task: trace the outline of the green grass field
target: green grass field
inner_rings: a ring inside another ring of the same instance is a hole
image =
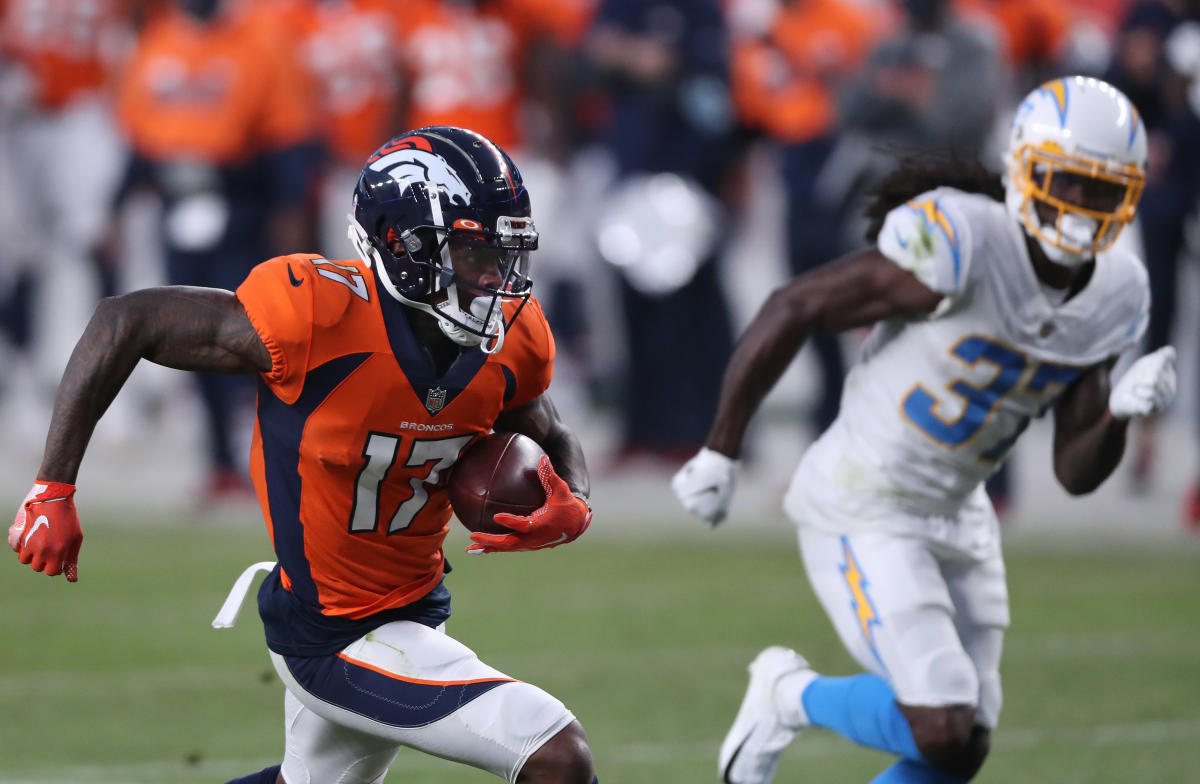
[[[37,576],[11,558],[0,559],[0,783],[173,784],[219,783],[278,761],[282,752],[281,688],[266,658],[257,616],[249,603],[236,630],[215,632],[208,625],[241,567],[270,555],[261,527],[175,523],[158,526],[89,525],[78,585]],[[789,538],[739,543],[733,535],[680,541],[629,541],[602,535],[550,552],[476,558],[458,554],[465,541],[457,531],[449,548],[456,569],[449,581],[457,602],[449,630],[497,668],[546,688],[571,706],[588,730],[604,784],[692,784],[715,781],[715,754],[745,686],[745,666],[759,649],[774,642],[794,646],[826,673],[849,673],[853,668],[812,596]],[[1023,546],[1008,553],[1013,616],[1004,662],[1006,702],[1001,728],[979,782],[1184,782],[1200,778],[1200,550],[1190,546],[1160,552],[1046,549]],[[887,758],[814,730],[787,749],[777,782],[867,782],[886,765]],[[406,784],[496,781],[484,774],[409,751],[400,753],[388,781]]]

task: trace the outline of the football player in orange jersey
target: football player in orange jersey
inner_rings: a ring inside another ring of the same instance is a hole
[[[561,702],[535,686],[508,678],[442,631],[450,610],[442,547],[451,514],[444,485],[448,470],[471,441],[493,429],[526,433],[547,452],[539,472],[548,500],[529,517],[506,518],[511,535],[472,534],[468,553],[539,550],[574,540],[588,527],[590,481],[578,438],[564,425],[547,393],[554,355],[553,337],[531,290],[527,259],[538,240],[523,179],[506,153],[482,135],[460,128],[428,126],[393,139],[369,158],[355,189],[351,233],[362,259],[334,262],[308,253],[277,257],[256,267],[236,291],[194,287],[156,287],[105,300],[98,306],[64,373],[38,478],[9,531],[9,544],[34,570],[75,580],[82,536],[73,500],[75,479],[92,429],[140,358],[186,370],[257,374],[259,396],[251,459],[252,475],[279,563],[254,565],[239,580],[214,625],[230,625],[256,568],[271,568],[257,597],[271,659],[285,685],[286,747],[283,764],[235,781],[242,784],[320,781],[365,784],[381,781],[400,746],[408,746],[527,784],[587,784],[595,781],[590,750],[582,726]]]

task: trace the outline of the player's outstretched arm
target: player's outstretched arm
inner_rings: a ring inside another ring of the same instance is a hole
[[[748,424],[761,402],[796,356],[810,333],[817,331],[836,332],[870,325],[890,317],[926,315],[934,311],[943,298],[910,273],[873,248],[848,255],[794,279],[770,294],[737,344],[724,375],[717,412],[704,448],[673,477],[672,488],[686,509],[716,525],[725,515],[732,496],[737,460]]]
[[[867,326],[891,317],[924,315],[934,311],[943,297],[875,249],[858,251],[797,277],[770,294],[739,341],[724,375],[717,413],[707,441],[709,449],[737,458],[749,420],[813,331],[836,332]]]
[[[510,534],[472,533],[468,553],[513,552],[545,549],[570,542],[582,535],[590,524],[592,513],[587,499],[590,491],[590,479],[579,440],[562,420],[548,395],[543,394],[524,406],[501,414],[494,424],[494,429],[519,432],[538,442],[546,453],[539,466],[538,475],[546,496],[546,503],[528,516],[497,514],[494,521],[512,530]]]
[[[74,484],[84,452],[95,426],[139,360],[143,358],[178,369],[233,373],[265,372],[271,369],[271,357],[232,291],[189,287],[161,287],[101,300],[71,355],[58,390],[37,483],[21,505],[7,540],[21,562],[52,576],[64,572],[72,583],[76,578],[76,564],[82,537],[73,501]]]
[[[1174,348],[1167,346],[1137,360],[1111,389],[1109,378],[1112,362],[1096,366],[1082,376],[1068,389],[1055,407],[1054,470],[1061,484],[1070,493],[1080,495],[1092,492],[1113,472],[1120,461],[1124,451],[1128,421],[1135,416],[1149,416],[1163,411],[1175,396]]]

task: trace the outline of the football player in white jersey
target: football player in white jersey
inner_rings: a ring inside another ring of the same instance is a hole
[[[1001,705],[999,663],[1009,610],[996,516],[982,486],[1033,417],[1054,411],[1054,473],[1068,493],[1088,494],[1111,474],[1122,456],[1129,419],[1161,411],[1175,394],[1174,349],[1167,347],[1139,359],[1110,387],[1115,357],[1136,344],[1145,328],[1150,304],[1146,272],[1136,256],[1112,246],[1118,232],[1134,218],[1147,159],[1146,131],[1128,97],[1101,80],[1074,76],[1046,83],[1024,98],[1013,120],[1003,180],[971,167],[909,160],[880,185],[868,213],[873,246],[794,279],[770,295],[743,336],[725,374],[720,403],[706,445],[671,481],[685,508],[716,525],[729,509],[745,428],[759,404],[813,331],[875,326],[846,382],[839,417],[804,454],[785,497],[784,510],[798,526],[801,553],[811,584],[847,649],[867,672],[843,679],[820,676],[796,652],[768,647],[751,664],[748,690],[719,754],[719,772],[725,784],[764,784],[772,779],[781,750],[807,725],[827,727],[860,744],[894,753],[899,758],[875,783],[970,781],[986,757]]]

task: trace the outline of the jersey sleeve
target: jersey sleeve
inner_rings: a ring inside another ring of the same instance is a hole
[[[504,410],[510,410],[526,404],[547,390],[552,379],[556,347],[549,325],[537,300],[531,297],[513,324],[512,334],[505,339],[518,338],[514,342],[512,358],[506,358],[506,365],[515,377],[515,392],[505,401]]]
[[[293,403],[300,395],[306,373],[313,336],[314,287],[311,272],[312,266],[307,259],[284,256],[266,261],[254,268],[236,292],[254,328],[270,352],[272,363],[270,371],[262,374],[263,381],[285,402]]]
[[[943,190],[935,190],[923,194],[893,209],[886,217],[876,243],[881,253],[912,274],[930,289],[947,297],[946,303],[965,290],[971,258],[967,221],[949,193]]]

